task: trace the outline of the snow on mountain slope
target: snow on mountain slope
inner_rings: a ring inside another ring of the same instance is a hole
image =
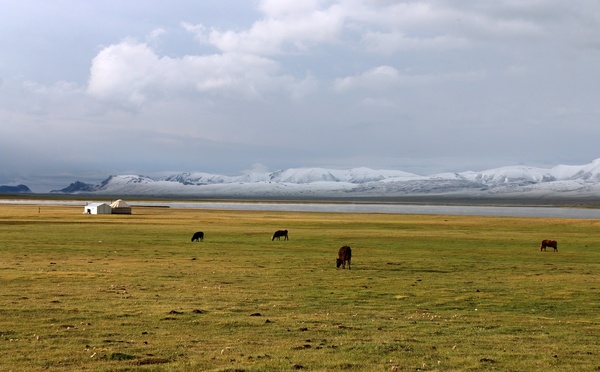
[[[339,170],[319,168],[294,168],[271,173],[269,177],[271,181],[288,183],[305,184],[317,182],[345,182],[357,184],[378,181],[394,177],[419,177],[416,175],[401,171],[387,170],[375,170],[363,167],[361,168],[355,168],[348,170]]]
[[[375,170],[368,168],[355,168],[347,170],[341,170],[321,168],[294,168],[272,172],[250,172],[236,176],[229,176],[206,173],[180,173],[157,179],[143,176],[131,175],[110,176],[99,185],[88,185],[77,182],[64,189],[53,192],[70,193],[85,193],[120,195],[183,196],[264,197],[324,197],[434,195],[494,196],[503,195],[571,195],[593,196],[600,195],[600,158],[588,164],[580,166],[559,165],[549,169],[524,166],[509,166],[477,172],[471,171],[456,173],[442,173],[429,176],[423,176],[396,170]]]
[[[575,180],[579,179],[580,180],[600,182],[600,159],[597,159],[592,162],[588,164],[581,166],[574,166],[560,165],[555,167],[550,170],[551,174],[558,180],[566,180],[568,179]]]
[[[173,175],[162,178],[160,181],[177,182],[186,185],[195,185],[218,184],[236,182],[237,177],[232,177],[220,175],[211,174],[207,173],[182,173]]]
[[[511,167],[505,167],[478,172],[464,172],[459,174],[466,179],[476,182],[480,182],[486,185],[520,184],[522,185],[557,180],[554,176],[550,174],[548,170],[539,168],[520,166],[515,166]]]

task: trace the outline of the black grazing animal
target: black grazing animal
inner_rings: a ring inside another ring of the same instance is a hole
[[[276,237],[279,241],[281,237],[284,237],[284,240],[289,240],[288,235],[288,230],[278,230],[273,234],[272,238],[272,242]]]
[[[204,233],[200,231],[195,233],[194,234],[191,240],[192,242],[197,241],[203,241],[204,235]]]
[[[350,271],[351,267],[351,261],[352,251],[350,247],[348,246],[343,246],[339,249],[338,256],[339,256],[336,260],[336,266],[338,269],[341,265],[342,269],[345,269],[346,263],[348,264],[348,268]]]
[[[557,241],[553,240],[546,240],[548,239],[541,241],[540,251],[546,251],[546,247],[550,247],[555,249],[554,250],[556,253],[558,250],[557,245]]]

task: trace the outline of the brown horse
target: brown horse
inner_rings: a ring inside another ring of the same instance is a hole
[[[350,247],[348,246],[342,246],[339,250],[338,254],[338,258],[336,260],[336,266],[338,269],[341,265],[342,269],[345,269],[346,263],[348,264],[348,268],[350,271],[351,267],[351,260],[352,252]]]
[[[540,251],[546,251],[546,248],[549,247],[553,248],[556,253],[558,250],[557,245],[557,241],[553,240],[546,240],[548,239],[541,241]]]

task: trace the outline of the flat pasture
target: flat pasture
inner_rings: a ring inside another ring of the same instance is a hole
[[[1,205],[0,210],[0,365],[4,371],[82,370],[95,371],[375,371],[449,371],[470,370],[533,371],[600,370],[600,220],[422,215],[238,211],[137,207],[131,215],[84,215],[81,206]],[[335,258],[341,245],[353,248],[352,270],[335,269]],[[538,250],[542,239],[558,240],[558,252]],[[289,229],[289,241],[270,241],[273,231]],[[206,233],[203,242],[190,242],[195,231]]]

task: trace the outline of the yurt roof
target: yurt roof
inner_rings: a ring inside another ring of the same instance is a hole
[[[110,205],[113,208],[130,208],[130,205],[121,199],[118,199]]]

